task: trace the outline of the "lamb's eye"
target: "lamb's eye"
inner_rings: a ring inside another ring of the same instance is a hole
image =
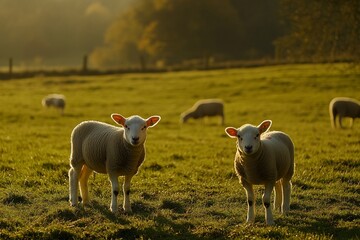
[[[258,133],[255,137],[255,139],[259,137],[259,135]]]
[[[142,130],[144,130],[148,127],[146,126],[144,126],[143,125]]]
[[[238,135],[238,139],[241,141],[244,139],[242,137]]]
[[[130,129],[128,125],[125,125],[124,127],[129,130]]]

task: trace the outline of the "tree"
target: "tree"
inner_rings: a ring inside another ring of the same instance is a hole
[[[139,65],[139,59],[153,64],[159,61],[164,62],[170,65],[181,64],[190,60],[203,60],[206,65],[210,58],[218,60],[251,59],[273,56],[274,48],[272,43],[281,33],[281,27],[278,23],[277,14],[278,0],[256,0],[252,1],[242,0],[139,0],[124,13],[107,31],[104,46],[93,52],[90,59],[99,66],[103,65],[124,66]]]
[[[244,27],[243,39],[242,44],[244,44],[244,52],[239,57],[242,59],[257,59],[266,57],[271,59],[274,55],[274,47],[273,42],[284,34],[284,25],[281,23],[279,13],[279,0],[230,0],[237,12],[241,22]]]
[[[147,27],[142,37],[140,47],[150,55],[157,58],[166,60],[167,62],[174,63],[187,59],[216,57],[225,58],[230,58],[237,55],[242,49],[242,40],[241,33],[243,28],[239,20],[237,13],[232,6],[229,1],[207,0],[196,0],[198,1],[186,0],[177,1],[171,0],[158,1],[154,17]]]
[[[139,41],[152,12],[153,4],[149,1],[142,1],[126,11],[115,21],[111,25],[106,32],[105,37],[105,45],[94,50],[90,57],[91,64],[94,66],[121,67],[131,67],[138,66],[138,61],[142,62],[145,54],[139,47]]]
[[[278,58],[283,59],[297,61],[332,61],[343,60],[358,61],[360,56],[360,2],[357,0],[346,0],[342,1],[334,0],[306,0],[300,1],[282,0],[282,9],[285,19],[289,20],[290,24],[289,32],[284,37],[280,38],[275,42],[278,50]]]
[[[199,0],[195,1],[189,0],[141,0],[138,4],[131,8],[116,21],[108,30],[106,35],[105,46],[96,50],[91,57],[93,63],[104,64],[130,64],[136,62],[139,56],[153,62],[160,60],[173,64],[187,59],[217,57],[226,58],[230,58],[239,54],[242,50],[242,44],[241,31],[242,27],[237,14],[229,1],[207,0]],[[113,59],[115,55],[109,53],[116,53],[117,59]]]

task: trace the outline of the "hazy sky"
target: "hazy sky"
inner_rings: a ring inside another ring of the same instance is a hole
[[[0,0],[0,66],[7,66],[9,57],[13,57],[14,65],[23,67],[30,66],[40,67],[45,66],[76,66],[81,65],[82,58],[85,54],[89,54],[92,50],[103,43],[104,33],[111,22],[125,9],[128,4],[135,0]]]

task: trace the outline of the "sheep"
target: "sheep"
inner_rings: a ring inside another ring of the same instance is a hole
[[[237,149],[234,162],[235,171],[241,183],[245,190],[247,197],[248,210],[246,223],[253,223],[255,220],[255,198],[253,189],[253,185],[265,185],[265,190],[262,199],[263,205],[265,209],[265,219],[267,225],[273,225],[274,222],[270,205],[270,196],[275,186],[275,199],[274,208],[280,210],[285,215],[290,209],[291,179],[294,173],[294,146],[292,141],[289,136],[282,132],[278,131],[273,131],[266,133],[272,124],[272,120],[266,120],[257,126],[246,124],[237,129],[232,127],[228,127],[224,130],[228,136],[232,138],[237,138]]]
[[[188,119],[192,118],[195,119],[202,118],[208,116],[220,116],[221,118],[221,124],[224,125],[225,118],[224,113],[224,105],[222,100],[216,99],[207,99],[203,100],[200,100],[195,103],[191,108],[181,114],[180,119],[180,123],[185,123]]]
[[[355,99],[343,97],[339,97],[332,99],[329,105],[329,111],[331,124],[333,128],[336,128],[336,117],[339,116],[339,123],[341,128],[343,128],[342,123],[342,118],[345,117],[350,117],[350,127],[354,126],[353,125],[353,122],[355,118],[360,118],[360,101],[359,101]]]
[[[60,94],[50,94],[48,95],[42,99],[42,105],[45,107],[54,107],[59,109],[61,114],[62,115],[63,115],[65,106],[65,96]]]
[[[146,120],[136,115],[126,118],[114,112],[111,116],[114,122],[123,127],[118,127],[98,121],[84,121],[77,125],[73,130],[71,136],[71,148],[69,178],[69,201],[71,206],[77,206],[78,202],[78,184],[80,187],[80,192],[83,205],[89,202],[87,181],[93,171],[104,174],[108,174],[111,185],[111,198],[110,211],[116,214],[118,209],[117,200],[119,189],[118,176],[124,176],[123,191],[124,196],[123,207],[126,214],[132,212],[130,201],[130,183],[132,178],[138,171],[145,158],[145,144],[147,128],[154,127],[160,120],[161,116],[152,116],[146,119]]]

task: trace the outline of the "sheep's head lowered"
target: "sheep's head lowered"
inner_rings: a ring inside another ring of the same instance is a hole
[[[256,126],[250,125],[251,124],[246,124],[237,129],[233,127],[226,127],[225,131],[229,137],[238,139],[237,144],[238,149],[243,153],[247,155],[252,155],[250,154],[256,153],[260,146],[260,138],[261,134],[265,133],[270,127],[272,123],[271,120],[264,120],[260,125]]]
[[[159,116],[152,116],[146,119],[144,119],[137,115],[126,118],[119,114],[115,113],[111,115],[111,117],[116,123],[124,127],[124,137],[126,141],[130,144],[134,146],[140,145],[144,143],[146,139],[146,135],[147,129],[154,126],[160,121],[161,117]]]

